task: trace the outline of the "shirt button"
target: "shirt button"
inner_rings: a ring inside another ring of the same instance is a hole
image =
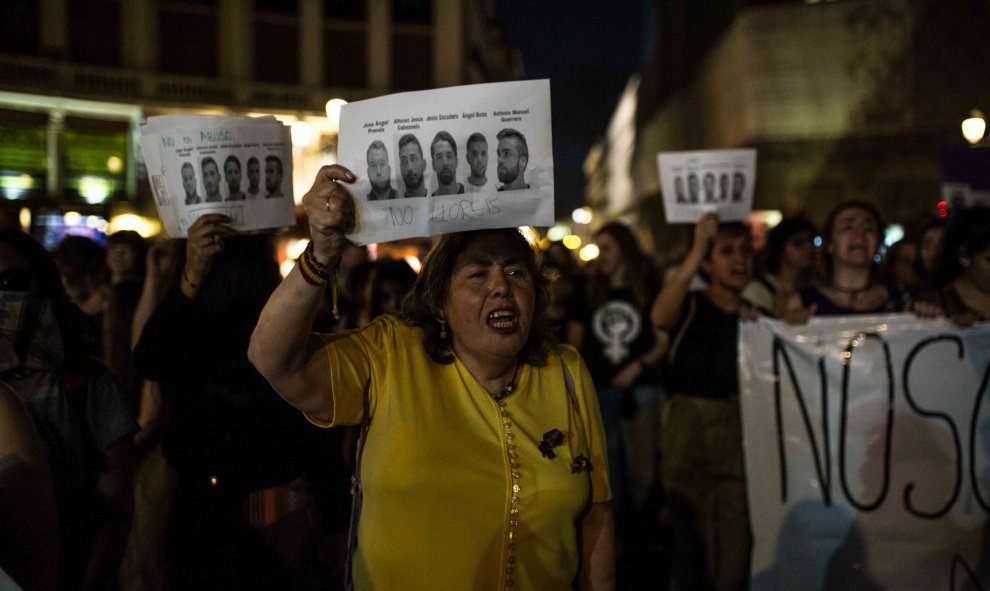
[[[514,585],[514,581],[511,579],[507,579],[505,584],[506,584],[507,587],[513,587]]]
[[[512,488],[513,492],[518,493],[521,491],[521,486],[517,484],[514,484]]]

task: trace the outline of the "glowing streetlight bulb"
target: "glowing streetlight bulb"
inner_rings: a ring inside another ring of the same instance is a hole
[[[973,109],[970,114],[970,117],[964,120],[961,125],[962,131],[965,138],[971,145],[975,145],[983,139],[986,129],[986,122],[982,112],[977,109]]]

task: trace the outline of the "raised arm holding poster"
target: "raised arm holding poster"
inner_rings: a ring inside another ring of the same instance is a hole
[[[987,391],[990,366],[990,324],[961,330],[944,320],[923,320],[907,315],[834,317],[796,327],[769,320],[743,324],[740,333],[740,386],[748,493],[754,544],[751,587],[754,591],[986,589],[990,588],[990,398]]]
[[[349,239],[361,244],[474,229],[553,224],[554,191],[549,80],[538,80],[466,86],[391,95],[344,105],[341,114],[338,162],[355,173],[358,181],[350,187],[357,213],[357,227]]]
[[[658,166],[667,223],[696,223],[704,213],[717,212],[720,222],[744,220],[752,208],[755,180],[756,151],[752,149],[732,149],[658,153]]]
[[[292,176],[291,143],[289,129],[272,117],[210,116],[165,116],[150,118],[141,128],[141,143],[159,216],[169,237],[185,238],[189,227],[201,214],[214,213],[228,216],[234,229],[247,232],[284,227],[295,223],[291,180]]]

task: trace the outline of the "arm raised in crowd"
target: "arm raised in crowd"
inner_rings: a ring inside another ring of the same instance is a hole
[[[307,281],[298,264],[275,291],[262,311],[250,342],[248,357],[281,397],[298,409],[319,420],[329,420],[332,416],[329,366],[320,340],[310,334],[312,324],[326,295],[326,286],[314,285]],[[318,265],[328,270],[335,268],[347,243],[345,235],[354,225],[354,206],[350,194],[338,181],[354,182],[355,176],[348,170],[338,165],[321,167],[313,186],[302,199],[310,224],[312,255]]]
[[[654,327],[663,330],[673,329],[681,315],[681,310],[691,282],[705,258],[708,249],[718,232],[719,224],[717,216],[713,213],[703,215],[695,226],[692,248],[682,263],[676,270],[656,299],[651,310],[651,319]]]

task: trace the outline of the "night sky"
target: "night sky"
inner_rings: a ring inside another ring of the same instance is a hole
[[[649,1],[627,0],[606,3],[581,0],[536,2],[520,0],[500,0],[497,13],[504,24],[508,42],[521,52],[526,79],[550,78],[553,119],[553,143],[555,170],[555,197],[557,218],[568,217],[571,210],[583,204],[584,190],[583,162],[591,145],[603,135],[620,95],[630,76],[640,66],[654,26],[644,7]]]

